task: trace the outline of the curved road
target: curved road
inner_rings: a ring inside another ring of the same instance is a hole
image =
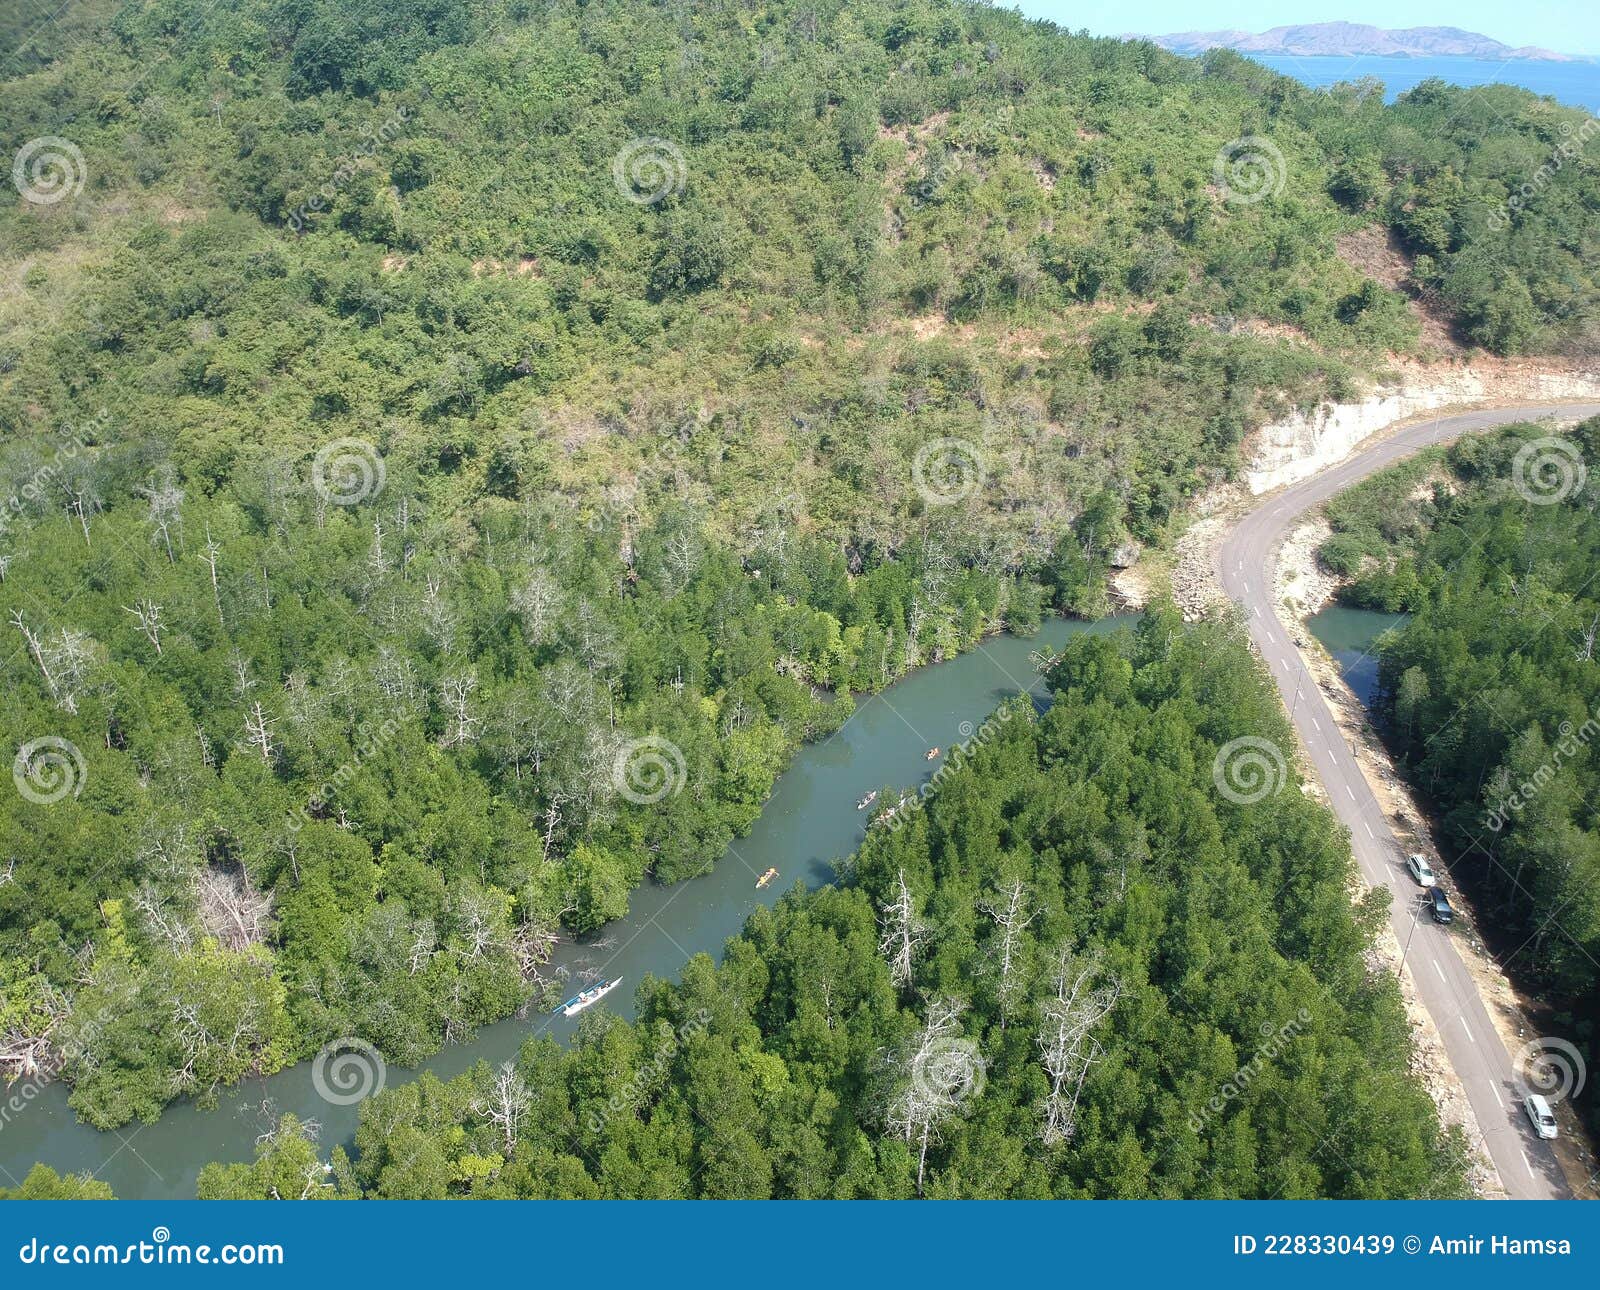
[[[1571,1194],[1552,1149],[1534,1135],[1516,1099],[1511,1060],[1447,931],[1434,924],[1426,912],[1412,922],[1422,894],[1403,866],[1403,849],[1337,726],[1316,683],[1293,642],[1293,632],[1279,619],[1273,593],[1278,551],[1289,528],[1305,513],[1367,476],[1432,445],[1518,421],[1600,415],[1600,404],[1584,403],[1493,409],[1439,418],[1408,427],[1269,497],[1235,526],[1218,551],[1218,573],[1226,594],[1245,609],[1248,629],[1281,694],[1334,812],[1350,831],[1355,856],[1368,885],[1386,884],[1394,894],[1390,920],[1401,945],[1412,935],[1407,961],[1416,989],[1442,1037],[1449,1058],[1467,1092],[1490,1155],[1511,1198],[1565,1198]]]

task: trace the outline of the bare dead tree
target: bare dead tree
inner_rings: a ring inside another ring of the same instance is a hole
[[[917,1187],[919,1196],[923,1195],[928,1149],[941,1141],[941,1127],[961,1106],[981,1077],[982,1063],[974,1044],[959,1039],[962,1006],[958,1000],[940,997],[930,1001],[925,1022],[909,1044],[894,1059],[896,1082],[884,1115],[887,1128],[918,1153]]]
[[[472,1110],[500,1130],[503,1153],[508,1159],[514,1152],[521,1126],[533,1105],[533,1095],[512,1061],[507,1061],[500,1066],[489,1088],[472,1103]]]
[[[13,610],[9,621],[23,636],[29,652],[53,696],[57,693],[56,686],[43,651],[40,636],[26,622],[20,610]]]
[[[380,645],[377,658],[372,667],[372,680],[381,698],[384,709],[392,715],[415,714],[426,699],[422,694],[411,662],[389,645]]]
[[[19,610],[13,610],[9,621],[23,636],[28,650],[57,705],[71,713],[77,713],[77,699],[94,659],[93,641],[85,632],[61,628],[53,639],[45,640],[27,624]]]
[[[174,906],[171,897],[155,884],[147,881],[141,885],[133,900],[134,908],[143,915],[149,929],[175,951],[186,951],[192,946],[194,938],[193,927]]]
[[[152,530],[152,541],[165,549],[170,564],[175,562],[173,543],[174,532],[178,532],[178,540],[181,548],[181,508],[185,493],[176,484],[170,468],[159,481],[153,480],[150,486],[142,491],[149,504],[148,521]]]
[[[482,719],[472,711],[472,698],[477,688],[478,678],[475,668],[441,678],[439,685],[439,700],[445,711],[446,728],[440,744],[446,748],[463,746],[477,741]]]
[[[199,915],[206,932],[228,948],[236,951],[264,942],[271,928],[274,900],[272,893],[257,891],[244,869],[226,870],[208,865],[201,870],[197,882]]]
[[[669,536],[663,551],[663,561],[671,576],[674,589],[680,589],[688,585],[699,567],[701,556],[701,548],[691,532],[681,529]]]
[[[440,655],[452,653],[456,641],[457,625],[455,614],[444,595],[443,577],[430,575],[425,581],[422,603],[422,614],[424,629]]]
[[[491,951],[503,947],[505,939],[503,916],[494,899],[485,893],[469,888],[457,890],[452,896],[451,911],[456,930],[466,945],[465,955],[469,961],[475,961]]]
[[[1080,959],[1064,946],[1059,955],[1054,982],[1055,995],[1044,1003],[1038,1042],[1051,1087],[1044,1100],[1041,1139],[1047,1146],[1069,1141],[1074,1134],[1077,1106],[1088,1068],[1101,1057],[1102,1047],[1090,1032],[1114,1007],[1120,993],[1120,983],[1114,980],[1097,988],[1093,981],[1100,971],[1099,959],[1092,955]]]
[[[230,654],[230,668],[234,675],[233,692],[236,699],[244,700],[258,683],[251,677],[249,661],[239,650],[235,649]]]
[[[424,917],[416,920],[413,925],[411,941],[406,957],[408,975],[416,976],[429,962],[437,945],[437,933],[433,919]]]
[[[90,488],[81,483],[75,482],[64,485],[67,496],[67,509],[78,520],[87,548],[92,549],[89,521],[89,516],[98,513],[103,507],[102,499]]]
[[[530,645],[544,644],[553,636],[562,604],[562,592],[556,580],[543,568],[534,568],[514,589],[511,596],[511,608],[520,617]]]
[[[74,1015],[70,996],[46,983],[32,1006],[0,1030],[0,1076],[7,1082],[14,1079],[51,1078],[59,1072],[72,1046],[64,1035]]]
[[[251,706],[245,720],[245,742],[259,752],[264,762],[271,763],[276,749],[271,737],[271,728],[275,723],[273,719],[266,715],[260,702],[256,701]]]
[[[199,558],[208,567],[210,583],[219,626],[225,626],[221,603],[218,573],[218,562],[223,548],[213,539],[208,525],[206,529],[206,540],[204,552]]]
[[[163,654],[160,637],[163,626],[161,621],[162,607],[145,597],[133,606],[123,606],[125,611],[135,616],[142,631],[154,647],[158,656]]]
[[[915,950],[926,932],[918,920],[914,901],[906,882],[903,867],[897,875],[895,896],[880,914],[881,939],[879,948],[888,963],[891,979],[898,988],[905,989],[911,985]]]
[[[1027,887],[1018,877],[1000,886],[994,896],[979,900],[978,909],[989,917],[999,929],[999,942],[996,953],[999,981],[996,992],[1000,1007],[1001,1027],[1003,1032],[1024,983],[1019,968],[1019,950],[1023,933],[1043,912],[1040,908],[1031,904]]]
[[[1600,630],[1600,612],[1597,612],[1585,632],[1582,645],[1576,655],[1576,661],[1593,661],[1597,634]]]
[[[89,671],[95,660],[95,643],[87,633],[74,629],[61,628],[46,648],[46,655],[50,661],[50,672],[54,679],[58,705],[70,712],[77,713],[77,698],[87,683]]]

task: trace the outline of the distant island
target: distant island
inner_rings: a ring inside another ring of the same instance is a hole
[[[1245,53],[1273,56],[1348,56],[1427,57],[1452,56],[1502,61],[1512,60],[1580,62],[1588,59],[1530,46],[1515,48],[1486,36],[1453,27],[1434,26],[1391,30],[1348,22],[1329,22],[1275,27],[1259,35],[1237,30],[1177,33],[1149,38],[1159,46],[1178,53],[1197,54],[1219,46]]]

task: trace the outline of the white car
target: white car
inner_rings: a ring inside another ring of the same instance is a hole
[[[1552,1140],[1559,1136],[1559,1129],[1549,1104],[1545,1098],[1537,1094],[1529,1094],[1524,1098],[1523,1107],[1536,1133],[1541,1139]]]
[[[1411,853],[1406,860],[1406,867],[1418,884],[1425,888],[1433,888],[1436,884],[1437,880],[1425,856],[1419,853]]]

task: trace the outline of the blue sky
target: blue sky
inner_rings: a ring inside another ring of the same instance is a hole
[[[1600,7],[1591,0],[1396,0],[1204,0],[1125,0],[1091,5],[1071,0],[1012,0],[1026,16],[1049,19],[1074,31],[1084,27],[1096,35],[1153,34],[1192,30],[1240,29],[1256,32],[1287,24],[1343,20],[1391,28],[1419,26],[1453,26],[1480,32],[1513,46],[1537,45],[1565,53],[1600,54]]]

